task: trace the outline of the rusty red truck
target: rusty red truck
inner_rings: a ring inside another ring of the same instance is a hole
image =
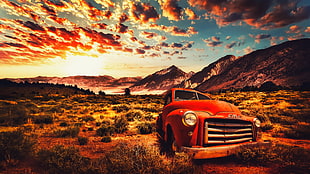
[[[167,147],[170,152],[183,151],[189,153],[196,159],[200,159],[221,157],[231,155],[239,148],[246,146],[257,146],[269,144],[269,142],[261,141],[261,133],[260,129],[261,123],[258,118],[242,115],[239,109],[232,104],[223,101],[213,100],[208,95],[191,89],[173,88],[166,93],[163,111],[157,119],[157,129],[160,137]]]

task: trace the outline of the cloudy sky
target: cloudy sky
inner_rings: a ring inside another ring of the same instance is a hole
[[[198,71],[220,58],[229,54],[237,56],[241,56],[256,50],[269,47],[286,41],[310,37],[310,0],[304,0],[0,0],[0,78],[34,77],[39,76],[103,75],[110,75],[116,78],[128,76],[145,76],[167,67],[175,65],[185,71]]]

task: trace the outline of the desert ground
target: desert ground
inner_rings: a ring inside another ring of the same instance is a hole
[[[272,173],[307,173],[310,169],[310,106],[310,91],[304,91],[279,90],[280,91],[260,92],[256,91],[242,92],[230,92],[210,94],[213,99],[222,100],[235,104],[246,115],[258,117],[262,122],[263,139],[272,141],[272,146],[267,148],[261,148],[243,149],[235,155],[223,158],[200,160],[192,160],[188,154],[178,153],[173,157],[168,157],[160,153],[158,140],[155,128],[155,121],[163,106],[163,96],[159,95],[65,95],[58,94],[36,95],[29,97],[8,98],[0,100],[0,157],[0,173],[30,173],[34,174],[45,173],[187,173],[214,173],[218,174],[235,173],[267,174]]]

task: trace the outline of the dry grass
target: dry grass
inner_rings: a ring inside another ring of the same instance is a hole
[[[155,119],[163,107],[163,103],[162,96],[125,96],[121,95],[109,96],[87,95],[74,95],[67,97],[62,96],[47,98],[39,98],[0,100],[0,132],[5,132],[12,131],[22,128],[25,134],[37,137],[36,152],[41,149],[50,149],[58,145],[77,148],[81,156],[91,159],[99,159],[115,149],[120,143],[125,141],[131,145],[143,144],[144,146],[157,147],[156,135],[153,133],[154,129]],[[277,91],[273,92],[229,92],[216,94],[212,94],[213,98],[230,102],[238,106],[243,114],[258,117],[264,122],[263,129],[265,132],[264,137],[273,140],[275,143],[280,142],[290,146],[299,146],[305,149],[310,149],[309,137],[310,113],[310,92],[306,91]],[[126,129],[119,128],[120,131],[115,131],[110,135],[112,141],[107,143],[102,142],[102,137],[96,133],[100,128],[107,124],[115,127],[120,118],[125,119],[128,123]],[[81,137],[87,138],[87,143],[81,143]],[[18,107],[23,109],[16,110],[19,112],[11,112],[11,110]],[[211,163],[209,161],[205,161],[203,165]],[[35,164],[33,168],[39,168]],[[63,136],[64,131],[68,131]]]

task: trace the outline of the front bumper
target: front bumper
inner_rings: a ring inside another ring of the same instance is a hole
[[[271,141],[260,141],[258,142],[249,142],[238,144],[228,145],[209,147],[185,147],[183,145],[180,149],[180,151],[185,152],[191,155],[195,159],[201,159],[214,158],[223,157],[231,155],[235,153],[241,148],[254,147],[271,146]]]

